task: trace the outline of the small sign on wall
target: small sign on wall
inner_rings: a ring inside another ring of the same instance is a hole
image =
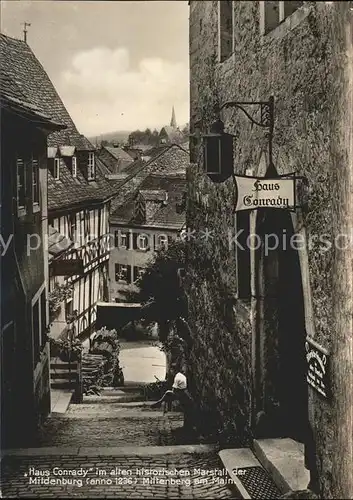
[[[330,398],[329,369],[329,357],[327,351],[309,337],[307,337],[305,345],[307,365],[307,383],[323,397],[327,399]]]

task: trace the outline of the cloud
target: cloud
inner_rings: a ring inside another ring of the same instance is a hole
[[[61,73],[58,85],[59,92],[72,117],[80,131],[87,135],[98,135],[102,133],[117,130],[128,130],[159,127],[169,123],[172,104],[175,108],[178,124],[182,125],[189,120],[189,71],[187,62],[172,62],[159,58],[146,58],[141,60],[136,68],[131,67],[128,50],[122,47],[112,50],[105,47],[99,47],[86,51],[82,51],[75,54],[71,60],[69,68]]]

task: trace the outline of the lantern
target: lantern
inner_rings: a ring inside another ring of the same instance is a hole
[[[204,159],[204,170],[211,180],[215,182],[221,182],[229,178],[233,172],[233,136],[229,134],[224,133],[224,125],[222,121],[218,120],[211,125],[209,134],[203,135]]]

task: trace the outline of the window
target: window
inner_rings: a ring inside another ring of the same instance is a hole
[[[77,160],[76,156],[73,156],[72,159],[72,175],[75,179],[77,176]]]
[[[39,195],[40,191],[39,176],[39,165],[38,160],[33,160],[32,163],[32,200],[33,204],[39,204]]]
[[[89,152],[91,153],[88,153],[88,180],[94,180],[95,178],[95,156],[93,152]]]
[[[131,283],[131,266],[127,265],[117,264],[115,264],[115,278],[116,282],[124,283],[128,284]]]
[[[142,235],[138,235],[136,242],[136,246],[138,250],[142,250],[144,251],[148,250],[149,246],[149,239],[147,235],[141,234]]]
[[[284,20],[286,18],[296,11],[299,8],[303,5],[303,1],[282,1],[284,2],[280,2],[280,21]]]
[[[222,0],[218,2],[219,8],[219,59],[221,63],[230,56],[233,51],[233,1],[229,0]]]
[[[71,297],[72,298],[68,299],[65,305],[65,319],[66,321],[70,321],[72,320],[73,312],[73,298]]]
[[[119,230],[115,232],[115,246],[116,248],[129,249],[130,247],[130,233],[126,232],[123,232]]]
[[[26,187],[25,189],[26,183],[26,175],[24,162],[22,159],[18,159],[17,162],[17,203],[18,209],[25,209],[25,201]]]
[[[60,158],[55,158],[54,161],[54,166],[53,175],[55,180],[59,180],[60,176]]]
[[[263,34],[265,35],[274,29],[289,16],[294,13],[297,9],[303,5],[303,1],[261,1],[260,4],[261,29]]]
[[[159,235],[157,239],[157,249],[163,248],[167,248],[168,244],[168,237],[165,235]]]
[[[236,214],[236,227],[237,241],[235,251],[236,249],[236,260],[237,282],[237,290],[238,298],[247,299],[251,297],[251,278],[250,243],[249,239],[250,233],[250,215],[249,211],[241,211]]]
[[[135,266],[133,269],[133,282],[136,283],[143,275],[145,271],[145,268],[140,268],[142,267]]]
[[[70,241],[75,241],[76,237],[77,224],[76,223],[76,213],[69,215],[68,225],[69,233],[69,238],[72,240]]]

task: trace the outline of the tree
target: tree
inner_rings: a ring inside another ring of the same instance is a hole
[[[158,139],[159,135],[157,131],[155,129],[153,132],[148,128],[147,127],[145,131],[136,130],[130,133],[128,140],[129,145],[131,146],[140,144],[147,145],[152,147],[157,145],[158,143]]]
[[[168,248],[159,249],[155,256],[140,279],[139,284],[140,290],[137,297],[138,301],[143,305],[143,314],[147,321],[158,323],[160,327],[161,341],[165,340],[170,328],[171,323],[177,321],[186,316],[186,308],[184,295],[180,280],[181,270],[185,268],[186,250],[186,243],[180,240],[176,240],[169,244]]]
[[[186,123],[182,130],[183,135],[188,136],[190,132],[190,128],[189,123]]]

